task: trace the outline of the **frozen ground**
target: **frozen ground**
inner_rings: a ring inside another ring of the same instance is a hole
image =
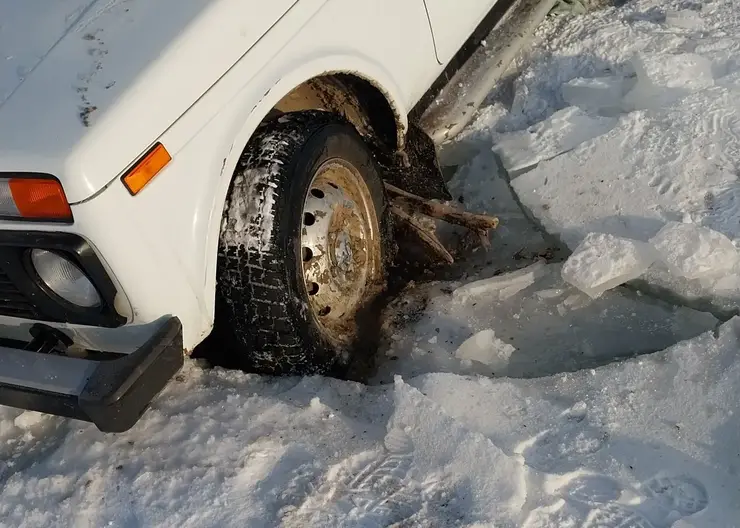
[[[201,368],[191,361],[134,429],[122,435],[103,435],[87,424],[0,407],[0,526],[59,527],[220,526],[257,527],[434,527],[621,528],[740,527],[740,317],[719,322],[705,307],[724,317],[738,302],[734,245],[740,238],[740,218],[735,201],[740,131],[734,120],[740,104],[740,12],[735,1],[681,2],[641,0],[582,17],[550,19],[539,33],[539,40],[461,139],[444,152],[448,163],[458,165],[450,185],[454,195],[471,209],[498,214],[502,221],[491,252],[475,251],[439,281],[410,287],[387,309],[384,347],[377,375],[365,385],[317,377],[278,379]],[[536,229],[509,190],[508,179],[531,216],[558,240]],[[576,251],[576,255],[562,263],[560,243]],[[631,288],[613,286],[633,278]]]

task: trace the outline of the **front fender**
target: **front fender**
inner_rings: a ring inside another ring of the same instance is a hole
[[[164,241],[187,276],[201,309],[199,320],[182,320],[185,329],[186,347],[190,347],[210,331],[215,311],[215,282],[217,250],[223,206],[234,169],[243,149],[257,127],[278,101],[304,81],[329,72],[345,72],[361,77],[379,88],[385,95],[396,116],[401,137],[406,133],[408,111],[438,74],[431,36],[422,2],[414,0],[379,0],[373,3],[362,0],[301,0],[299,9],[294,8],[160,138],[172,155],[172,161],[139,196],[129,198],[142,213],[135,221],[149,217],[153,220],[141,227],[150,238]],[[336,25],[336,19],[363,19],[367,24],[345,28]],[[377,39],[377,27],[386,27],[395,38]],[[394,58],[392,51],[403,47],[408,52]]]

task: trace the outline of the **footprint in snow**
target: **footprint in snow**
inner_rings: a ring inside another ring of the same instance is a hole
[[[647,519],[639,513],[619,504],[611,503],[594,509],[589,512],[583,524],[583,528],[657,528]]]
[[[595,507],[599,505],[615,502],[620,498],[623,488],[619,482],[606,476],[598,475],[585,475],[585,476],[574,478],[563,487],[560,495],[566,500],[575,501],[582,504]]]
[[[624,487],[617,481],[605,475],[579,475],[571,480],[554,495],[552,504],[535,510],[528,516],[525,526],[551,526],[552,522],[567,519],[567,524],[589,528],[670,528],[677,521],[700,512],[706,508],[709,502],[709,496],[704,485],[693,477],[685,475],[674,476],[655,475],[635,488]]]
[[[541,471],[556,473],[564,473],[575,470],[583,465],[583,459],[597,452],[605,446],[608,441],[609,437],[607,432],[589,423],[587,419],[586,405],[581,403],[574,406],[563,413],[561,423],[536,435],[521,446],[520,451],[527,465]]]
[[[434,489],[434,485],[425,485],[412,479],[414,446],[410,437],[400,429],[391,429],[385,437],[383,450],[378,453],[365,453],[351,457],[341,462],[327,473],[326,480],[289,518],[283,520],[283,526],[342,526],[347,524],[366,526],[387,526],[404,521],[420,511]]]
[[[666,519],[668,523],[671,517],[684,518],[700,512],[706,508],[709,502],[709,495],[704,485],[694,477],[683,475],[673,477],[662,475],[656,475],[641,484],[640,490],[646,499],[643,504],[645,512],[649,514],[651,518],[660,520]],[[673,518],[669,524],[678,520]]]

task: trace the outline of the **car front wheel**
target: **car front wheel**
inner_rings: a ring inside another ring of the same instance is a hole
[[[296,374],[319,373],[350,364],[357,353],[367,353],[367,347],[360,346],[360,313],[384,292],[388,220],[383,183],[370,151],[354,128],[340,117],[327,112],[307,111],[283,115],[260,129],[241,156],[231,187],[223,217],[217,272],[217,330],[231,334],[236,362],[242,368],[270,374]]]

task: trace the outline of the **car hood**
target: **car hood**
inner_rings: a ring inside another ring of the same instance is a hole
[[[71,203],[88,198],[110,182],[155,141],[261,38],[298,0],[84,0],[21,0],[0,2],[0,172],[46,172],[60,178]]]
[[[56,0],[52,2],[44,0],[24,0],[20,2],[3,2],[0,6],[0,106],[8,99],[57,43],[78,23],[80,18],[95,4],[95,0]]]
[[[0,6],[0,105],[7,101],[28,75],[43,59],[60,39],[64,37],[75,24],[77,18],[94,4],[96,0],[60,0],[53,2],[41,0],[23,0],[23,2],[3,2]]]

